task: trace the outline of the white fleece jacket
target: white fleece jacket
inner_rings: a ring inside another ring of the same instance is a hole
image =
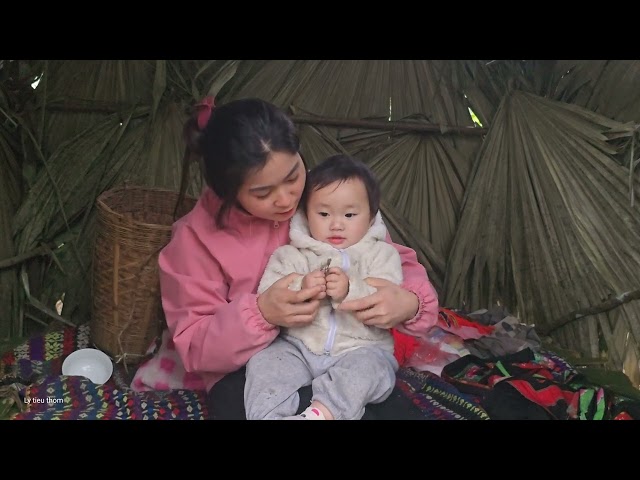
[[[397,284],[402,284],[402,269],[400,256],[396,249],[385,240],[387,231],[379,211],[372,225],[361,241],[345,249],[339,249],[311,237],[306,217],[302,212],[297,212],[291,221],[290,232],[290,244],[278,248],[272,255],[267,265],[258,289],[259,294],[263,292],[279,279],[293,272],[304,275],[325,265],[327,260],[331,258],[331,267],[341,267],[349,278],[349,291],[344,301],[365,297],[377,290],[368,284],[363,280],[368,277],[375,277],[385,279]],[[336,302],[327,297],[321,303],[316,319],[309,326],[283,329],[283,333],[298,338],[315,354],[337,355],[364,346],[376,346],[393,353],[394,348],[392,335],[389,330],[362,324],[349,313],[335,310]],[[302,282],[301,276],[289,285],[290,290],[300,290]]]

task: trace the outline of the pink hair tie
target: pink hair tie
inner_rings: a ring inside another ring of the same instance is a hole
[[[215,106],[214,98],[212,96],[208,96],[195,105],[199,110],[197,117],[197,122],[199,130],[203,130],[207,124],[211,115],[213,107]]]

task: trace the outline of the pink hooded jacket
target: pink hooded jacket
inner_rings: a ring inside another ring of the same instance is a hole
[[[192,211],[175,223],[171,242],[160,252],[159,261],[162,302],[169,331],[163,340],[165,349],[175,350],[172,360],[157,358],[155,370],[153,360],[141,366],[132,385],[135,390],[174,388],[180,385],[157,376],[182,374],[202,381],[190,382],[192,386],[203,385],[208,390],[225,375],[243,367],[253,355],[271,343],[279,333],[279,328],[267,322],[257,307],[257,288],[269,258],[276,248],[288,243],[289,221],[280,223],[256,218],[233,207],[226,220],[224,229],[217,229],[215,217],[221,202],[211,189],[207,188]],[[420,304],[416,317],[395,328],[406,333],[424,333],[438,322],[438,301],[436,293],[413,250],[394,244],[401,255],[404,279],[403,286],[418,296]],[[152,385],[144,379],[150,377],[148,369],[154,369]],[[171,364],[169,368],[162,368],[162,362]],[[173,365],[180,360],[183,365]]]

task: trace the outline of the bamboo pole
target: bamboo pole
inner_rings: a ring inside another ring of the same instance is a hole
[[[567,324],[588,316],[606,312],[631,301],[640,299],[640,289],[632,291],[629,291],[607,300],[599,304],[585,309],[574,311],[561,317],[553,322],[553,327],[542,329],[541,334],[547,335]]]
[[[294,123],[318,125],[349,128],[361,128],[375,130],[406,131],[409,132],[428,132],[446,134],[457,133],[467,135],[483,135],[487,133],[487,129],[478,127],[454,126],[431,124],[419,122],[399,121],[383,121],[335,118],[297,115],[292,115],[292,119]]]
[[[291,117],[294,123],[347,128],[360,128],[374,130],[451,134],[476,135],[483,135],[487,133],[488,128],[477,127],[442,125],[421,122],[401,121],[387,121],[338,118],[304,115],[293,115]],[[93,102],[74,100],[66,100],[45,106],[47,110],[68,113],[116,113],[134,107],[129,105],[105,102]],[[138,106],[142,110],[148,110],[148,106]]]

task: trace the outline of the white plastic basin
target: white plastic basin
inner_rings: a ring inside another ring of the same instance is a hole
[[[111,359],[103,352],[99,350],[91,348],[84,348],[76,351],[70,354],[64,361],[62,367],[62,374],[69,376],[83,376],[87,378],[95,384],[101,385],[108,381],[113,372],[113,365]]]

